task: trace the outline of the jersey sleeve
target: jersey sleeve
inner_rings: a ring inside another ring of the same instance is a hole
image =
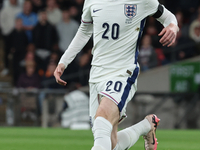
[[[159,4],[158,0],[145,0],[146,4],[146,10],[147,16],[149,16],[153,15],[157,12]]]
[[[90,1],[92,0],[85,0],[83,8],[82,18],[80,19],[82,19],[82,23],[92,23],[93,21],[91,16],[91,12],[90,7],[91,6]]]
[[[65,68],[70,64],[75,57],[82,49],[88,41],[90,38],[92,34],[93,28],[93,24],[89,24],[81,23],[81,24],[75,36],[69,46],[65,52],[62,56],[59,62],[59,64],[63,63],[65,66]]]
[[[157,1],[159,0],[147,0],[147,6],[146,10],[147,8],[146,14],[147,12],[147,16],[152,16],[158,20],[164,27],[166,27],[171,23],[175,24],[176,25],[177,25],[177,21],[175,16],[168,10],[162,5]]]
[[[156,18],[164,27],[166,27],[170,24],[172,23],[178,26],[178,23],[176,18],[174,14],[173,14],[163,6],[161,7],[163,7],[163,11],[161,15],[160,16]]]

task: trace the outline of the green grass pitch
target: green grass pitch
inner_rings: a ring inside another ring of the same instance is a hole
[[[55,128],[50,128],[46,129],[40,128],[6,128],[0,127],[0,150],[90,150],[92,146],[93,142],[93,138],[92,134],[90,130],[83,131]],[[200,150],[200,130],[161,130],[157,129],[157,136],[159,144],[158,145],[158,150]],[[144,150],[144,144],[142,136],[138,141],[130,150]]]

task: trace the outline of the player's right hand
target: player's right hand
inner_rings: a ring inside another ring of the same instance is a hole
[[[63,73],[65,69],[65,65],[61,63],[62,64],[58,64],[58,65],[54,72],[54,75],[57,83],[64,86],[68,83],[66,82],[60,78]]]

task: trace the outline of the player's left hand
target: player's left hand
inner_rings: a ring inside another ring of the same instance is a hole
[[[164,46],[166,46],[167,44],[168,47],[173,45],[175,42],[178,30],[179,30],[178,26],[172,23],[170,23],[167,27],[163,28],[163,30],[157,35],[161,36],[162,36],[162,37],[159,42]]]

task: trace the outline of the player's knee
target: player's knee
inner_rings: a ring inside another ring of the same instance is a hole
[[[98,108],[98,110],[97,110],[95,118],[100,117],[102,117],[108,120],[108,114],[106,108],[104,108],[104,107],[100,105]]]
[[[112,114],[108,112],[105,108],[101,107],[99,107],[97,113],[96,111],[96,115],[95,118],[102,117],[109,121],[113,126],[118,123],[119,117],[118,115]]]
[[[117,124],[119,119],[119,110],[117,105],[111,100],[105,97],[104,97],[101,102],[97,110],[95,118],[100,117],[102,117],[109,121],[113,126]]]

